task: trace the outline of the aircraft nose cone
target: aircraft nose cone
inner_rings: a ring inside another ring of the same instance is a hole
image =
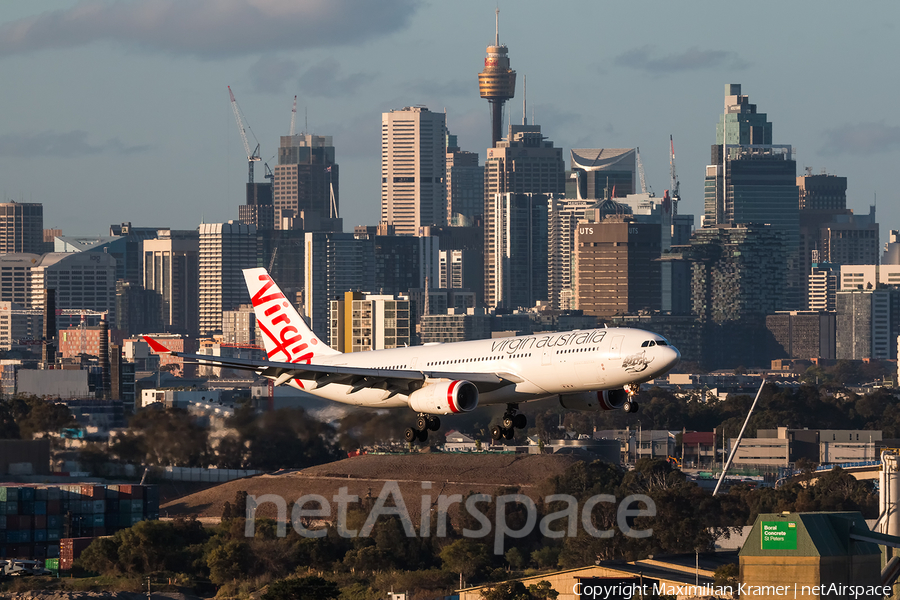
[[[669,346],[670,353],[668,358],[666,370],[673,368],[681,359],[681,354],[678,349],[673,346]]]

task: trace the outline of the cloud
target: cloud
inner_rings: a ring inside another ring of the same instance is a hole
[[[250,68],[249,76],[255,91],[261,93],[281,94],[284,90],[286,82],[295,80],[299,67],[297,61],[269,56],[263,56]]]
[[[449,97],[457,97],[470,96],[474,93],[478,93],[478,86],[477,81],[473,78],[463,80],[459,79],[446,81],[430,80],[415,80],[406,82],[402,87],[405,89],[409,89],[411,93],[418,93],[432,98],[439,99]]]
[[[361,86],[375,78],[373,74],[355,73],[345,76],[341,76],[339,63],[334,58],[328,58],[309,68],[299,79],[299,86],[307,95],[315,97],[338,97],[354,93]]]
[[[101,144],[91,144],[88,140],[88,132],[79,130],[62,133],[50,132],[0,135],[0,156],[19,158],[75,158],[103,153],[108,154],[128,155],[140,153],[149,149],[149,145],[127,146],[117,138],[113,138]]]
[[[825,143],[819,151],[821,155],[832,156],[843,154],[864,156],[894,151],[900,149],[900,126],[888,126],[882,121],[877,123],[873,122],[854,124],[847,124],[835,129],[824,131]]]
[[[730,51],[712,50],[702,50],[696,47],[692,47],[680,53],[654,57],[652,55],[657,54],[655,45],[646,45],[645,46],[624,52],[613,60],[616,65],[644,71],[655,74],[662,74],[670,72],[716,68],[743,69],[747,67],[748,63],[740,58],[736,53]]]
[[[44,13],[0,25],[0,57],[49,49],[72,48],[98,41],[113,42],[124,46],[174,54],[184,54],[207,58],[216,58],[288,50],[358,44],[402,29],[408,25],[421,0],[380,0],[376,2],[355,0],[81,0],[73,7]]]

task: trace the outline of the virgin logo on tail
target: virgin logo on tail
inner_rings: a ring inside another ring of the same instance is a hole
[[[284,362],[309,364],[314,356],[313,352],[310,348],[310,344],[315,345],[318,341],[313,337],[308,344],[303,341],[303,336],[297,326],[292,320],[293,316],[289,313],[290,304],[268,274],[263,274],[258,277],[264,284],[252,297],[252,303],[255,309],[260,308],[257,312],[257,322],[263,335],[267,337],[266,349],[268,358],[279,361],[283,356]],[[273,286],[275,288],[271,294],[265,295]]]

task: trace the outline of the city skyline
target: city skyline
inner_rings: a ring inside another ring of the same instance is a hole
[[[46,228],[62,228],[64,235],[104,235],[110,222],[184,229],[237,218],[237,206],[244,202],[247,164],[226,90],[230,84],[261,148],[261,160],[275,167],[279,137],[289,133],[293,95],[299,96],[295,130],[333,137],[341,173],[341,207],[345,230],[379,221],[380,113],[418,104],[443,113],[462,150],[478,153],[483,164],[491,136],[489,108],[478,92],[477,75],[483,68],[486,47],[494,42],[494,4],[473,1],[430,5],[408,0],[379,3],[342,2],[285,4],[272,0],[238,1],[223,5],[209,0],[84,2],[53,0],[39,5],[8,5],[0,9],[0,72],[10,84],[1,92],[7,116],[0,128],[2,200],[43,203]],[[508,46],[511,66],[519,75],[515,98],[506,103],[505,124],[522,122],[523,78],[528,77],[527,116],[566,154],[575,147],[640,148],[650,186],[659,197],[669,185],[668,134],[674,137],[683,213],[703,214],[703,177],[721,108],[723,84],[738,83],[773,123],[773,143],[794,146],[798,168],[848,177],[848,207],[865,214],[877,193],[883,242],[900,221],[890,176],[900,148],[900,124],[890,107],[900,82],[880,76],[880,57],[890,56],[895,23],[883,18],[895,8],[887,2],[867,4],[863,11],[842,5],[756,3],[751,12],[712,4],[611,6],[576,1],[552,12],[543,3],[501,3],[499,42]],[[738,12],[747,31],[766,31],[766,45],[735,35]],[[263,180],[263,165],[257,164],[256,181]]]

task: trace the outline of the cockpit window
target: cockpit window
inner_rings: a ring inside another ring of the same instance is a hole
[[[664,346],[668,346],[668,344],[666,341],[662,340],[657,340],[656,343],[657,345]]]
[[[657,345],[655,344],[657,343],[653,340],[648,340],[644,342],[643,342],[641,346],[642,347],[649,347]]]

